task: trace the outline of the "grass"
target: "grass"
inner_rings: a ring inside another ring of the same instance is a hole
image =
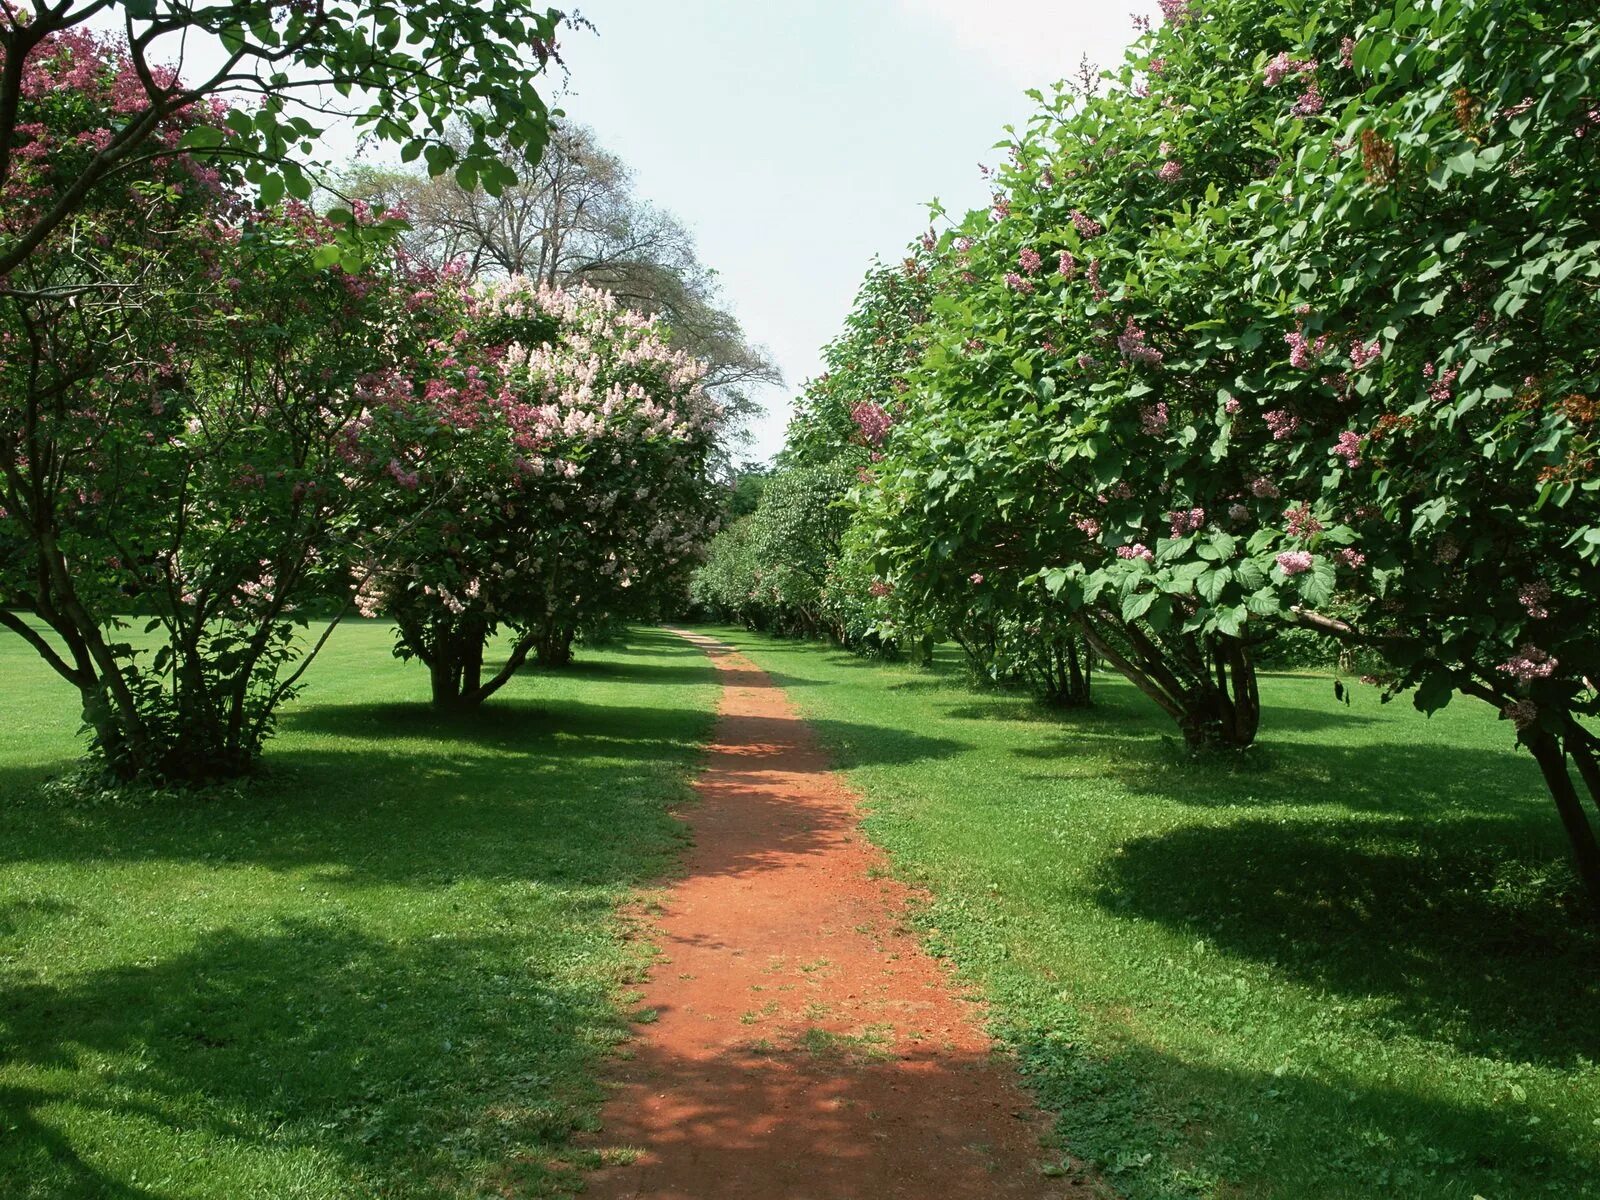
[[[635,885],[665,870],[682,836],[667,808],[681,797],[717,693],[701,653],[660,632],[636,631],[622,649],[586,651],[571,671],[519,677],[476,718],[440,719],[425,708],[426,672],[391,659],[386,628],[356,622],[339,630],[268,751],[269,776],[232,792],[93,807],[50,798],[38,783],[68,768],[79,751],[74,697],[15,636],[0,635],[0,1078],[0,1196],[8,1200],[534,1196],[569,1196],[598,1152],[573,1148],[573,1134],[595,1126],[597,1061],[627,1030],[620,991],[641,964],[617,907]]]
[[[1280,674],[1264,680],[1263,739],[1246,765],[1183,762],[1159,713],[1122,681],[1099,677],[1094,711],[1054,714],[1019,696],[969,691],[953,662],[935,671],[876,665],[818,647],[718,629],[785,685],[869,803],[868,833],[889,851],[895,872],[929,890],[924,933],[991,1002],[993,1019],[1074,1154],[1095,1162],[1124,1197],[1330,1199],[1600,1197],[1600,931],[1578,915],[1564,839],[1536,771],[1489,709],[1460,701],[1430,720],[1361,688],[1350,708],[1336,703],[1328,679]]]

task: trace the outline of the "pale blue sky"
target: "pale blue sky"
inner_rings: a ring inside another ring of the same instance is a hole
[[[1130,11],[1153,13],[1155,0],[855,0],[588,0],[580,9],[598,28],[598,35],[571,33],[562,48],[572,75],[564,107],[634,168],[639,194],[675,212],[697,235],[704,260],[720,272],[729,297],[752,339],[769,346],[786,375],[786,387],[763,397],[769,412],[753,426],[753,454],[764,458],[780,447],[790,396],[817,367],[819,347],[836,332],[874,252],[893,257],[927,225],[925,203],[937,195],[954,211],[983,203],[987,197],[976,164],[998,158],[991,146],[1032,109],[1023,92],[1070,73],[1083,53],[1105,66],[1117,63],[1133,33]]]

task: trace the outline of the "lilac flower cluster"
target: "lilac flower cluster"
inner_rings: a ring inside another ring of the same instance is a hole
[[[1169,426],[1169,411],[1165,402],[1158,402],[1153,404],[1143,406],[1140,411],[1140,421],[1142,432],[1154,436],[1164,433]]]
[[[1277,564],[1283,571],[1286,576],[1293,576],[1304,572],[1312,568],[1313,558],[1309,552],[1302,550],[1293,550],[1279,553],[1276,557]]]
[[[1263,419],[1271,432],[1274,440],[1283,441],[1293,436],[1300,426],[1300,418],[1287,410],[1270,410],[1263,414]]]
[[[1361,439],[1359,434],[1353,431],[1343,431],[1339,436],[1331,452],[1335,456],[1344,459],[1348,469],[1353,470],[1359,467],[1361,463]]]
[[[1151,366],[1159,366],[1164,358],[1162,352],[1149,345],[1144,334],[1131,317],[1126,320],[1124,329],[1117,339],[1118,348],[1124,359],[1130,362]]]
[[[1199,530],[1205,525],[1206,514],[1203,508],[1195,507],[1187,510],[1174,510],[1168,514],[1171,530],[1171,536],[1175,539]]]
[[[1138,543],[1117,547],[1116,553],[1119,558],[1130,560],[1139,559],[1148,562],[1153,562],[1154,554],[1142,544]]]
[[[1545,651],[1531,644],[1523,644],[1510,659],[1499,665],[1498,670],[1522,683],[1552,677],[1559,665],[1558,660]]]
[[[1524,584],[1518,594],[1519,601],[1528,615],[1535,619],[1547,619],[1550,615],[1548,607],[1552,594],[1549,584],[1541,580]]]

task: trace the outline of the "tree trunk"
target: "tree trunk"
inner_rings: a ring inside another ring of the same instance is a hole
[[[1584,811],[1568,771],[1565,752],[1555,737],[1541,730],[1529,735],[1527,742],[1541,770],[1569,840],[1577,873],[1585,888],[1592,907],[1600,913],[1600,845]]]
[[[544,668],[558,668],[570,665],[573,659],[572,646],[575,636],[575,631],[569,628],[553,627],[542,632],[538,638],[535,647],[535,658],[538,665]]]

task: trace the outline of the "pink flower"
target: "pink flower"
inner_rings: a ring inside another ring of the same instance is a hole
[[[1076,260],[1070,251],[1063,250],[1059,251],[1057,273],[1064,279],[1070,280],[1075,276],[1077,268]]]
[[[1016,272],[1007,272],[1004,278],[1005,283],[1007,287],[1024,295],[1032,294],[1035,289],[1034,283]]]
[[[1346,547],[1336,551],[1336,557],[1348,568],[1354,570],[1364,566],[1366,561],[1366,556],[1353,548]]]
[[[1535,619],[1545,619],[1549,617],[1548,603],[1553,593],[1548,583],[1539,580],[1522,585],[1518,594],[1519,601],[1529,616]]]
[[[1024,247],[1019,253],[1018,259],[1021,270],[1030,275],[1037,274],[1042,266],[1042,259],[1038,252],[1030,247]]]
[[[1224,403],[1224,409],[1225,413],[1231,416],[1237,414],[1242,406],[1242,402],[1236,397],[1230,395]]]
[[[1514,701],[1502,710],[1502,715],[1511,721],[1519,732],[1529,729],[1537,720],[1539,711],[1537,704],[1530,698],[1524,697]]]
[[[1309,552],[1302,550],[1280,552],[1276,557],[1277,564],[1283,571],[1286,576],[1292,576],[1305,572],[1311,568],[1313,560],[1312,556]]]
[[[1275,56],[1267,65],[1263,74],[1263,85],[1269,88],[1276,87],[1291,75],[1302,75],[1315,70],[1317,64],[1315,60],[1299,60],[1291,59],[1288,53],[1284,51]]]
[[[1290,536],[1304,538],[1323,531],[1325,527],[1313,516],[1309,505],[1303,503],[1285,510],[1283,514]]]
[[[1071,210],[1070,218],[1079,234],[1083,239],[1090,239],[1100,235],[1103,231],[1103,226],[1092,218],[1078,210]]]
[[[1250,488],[1252,494],[1258,498],[1278,498],[1281,494],[1275,483],[1267,477],[1261,476],[1252,481]]]
[[[1183,170],[1181,162],[1174,159],[1168,159],[1160,168],[1157,173],[1159,179],[1165,183],[1173,183],[1178,181],[1182,178]]]
[[[1292,115],[1299,117],[1305,117],[1314,115],[1322,111],[1324,103],[1318,84],[1314,79],[1297,99],[1291,110]]]
[[[1452,398],[1454,385],[1459,374],[1459,368],[1450,368],[1441,373],[1437,372],[1435,364],[1430,361],[1424,365],[1423,372],[1425,379],[1433,380],[1428,390],[1430,398],[1436,403],[1446,403]]]
[[[1275,441],[1280,441],[1288,439],[1297,431],[1300,425],[1299,417],[1285,410],[1272,410],[1263,414],[1263,419],[1268,426]]]
[[[1138,559],[1148,562],[1153,561],[1154,557],[1153,553],[1140,543],[1129,544],[1117,548],[1115,553],[1120,558],[1130,560]]]
[[[1297,368],[1307,370],[1315,368],[1317,361],[1325,350],[1328,340],[1326,335],[1317,337],[1314,341],[1306,339],[1302,327],[1284,335],[1284,342],[1290,346],[1290,364]]]
[[[1331,452],[1334,456],[1343,458],[1348,469],[1353,470],[1361,465],[1360,448],[1361,439],[1359,434],[1353,431],[1344,431],[1339,436]]]
[[[1095,538],[1099,536],[1102,527],[1099,521],[1091,517],[1077,517],[1074,522],[1077,528],[1089,538]]]
[[[1109,293],[1102,285],[1100,275],[1100,261],[1097,257],[1091,261],[1088,269],[1087,276],[1092,293],[1096,299],[1105,299]]]
[[[1199,530],[1204,526],[1206,514],[1204,508],[1197,507],[1187,510],[1176,510],[1168,514],[1171,528],[1171,536],[1175,539]]]
[[[1157,367],[1163,360],[1163,353],[1147,344],[1145,334],[1130,317],[1126,321],[1124,330],[1117,338],[1118,349],[1126,361]]]
[[[1357,337],[1350,345],[1349,355],[1353,370],[1359,371],[1381,358],[1381,342],[1375,338],[1370,344],[1365,344]]]
[[[875,403],[864,401],[854,406],[851,411],[851,417],[866,444],[875,447],[882,447],[893,424],[893,419],[885,408]]]
[[[1189,18],[1189,6],[1190,0],[1159,0],[1159,5],[1167,23],[1176,26],[1181,26],[1186,23]]]
[[[1140,418],[1141,428],[1144,433],[1154,436],[1164,433],[1168,427],[1169,421],[1169,411],[1165,402],[1159,402],[1143,406],[1140,411]]]
[[[1356,39],[1346,37],[1341,40],[1340,53],[1340,65],[1347,69],[1353,69],[1353,57],[1356,47]]]
[[[984,581],[984,576],[980,573],[974,573],[969,576],[969,583],[974,586],[981,585]]]
[[[1558,660],[1532,644],[1523,644],[1510,659],[1499,665],[1498,670],[1522,683],[1528,683],[1534,680],[1552,677],[1559,665]]]

